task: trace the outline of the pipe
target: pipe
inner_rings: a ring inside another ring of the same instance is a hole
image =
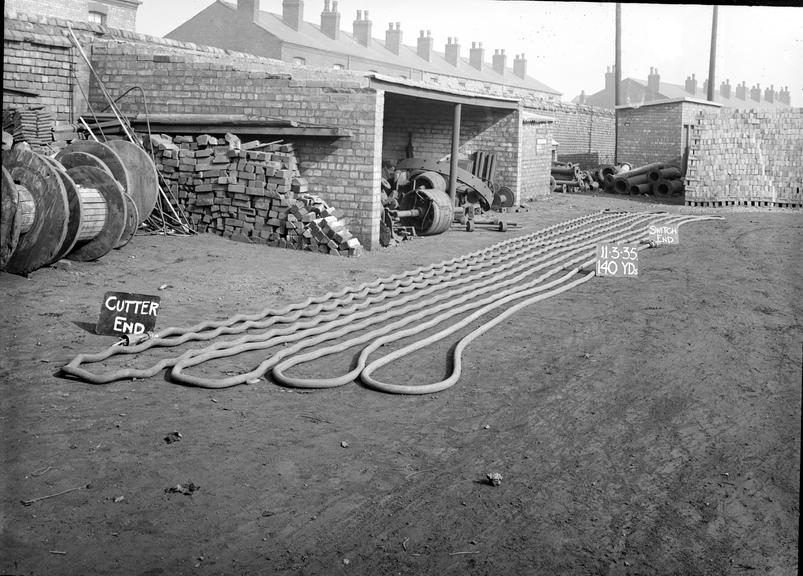
[[[629,193],[631,186],[647,183],[649,182],[647,174],[637,174],[633,176],[624,176],[620,178],[614,178],[613,183],[616,193],[623,194]]]
[[[628,191],[630,196],[637,196],[645,194],[648,194],[652,192],[652,184],[648,183],[642,183],[640,184],[635,184],[631,185]]]
[[[671,180],[665,180],[661,179],[655,184],[654,188],[656,196],[664,197],[680,195],[683,191],[684,187],[683,181],[679,179]]]
[[[654,168],[649,171],[648,177],[651,182],[656,182],[662,179],[675,179],[681,177],[681,172],[679,168],[672,166],[668,166],[664,168]]]

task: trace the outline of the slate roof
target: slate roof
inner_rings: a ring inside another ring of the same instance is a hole
[[[482,72],[471,66],[468,58],[460,58],[458,66],[454,66],[447,61],[443,53],[433,50],[430,62],[418,56],[416,48],[402,44],[398,55],[385,47],[384,40],[372,38],[368,46],[364,46],[357,41],[351,33],[341,30],[339,39],[335,40],[323,33],[318,25],[304,21],[298,31],[284,23],[280,15],[261,10],[255,23],[284,43],[294,44],[323,51],[372,60],[390,65],[421,70],[431,73],[453,76],[474,80],[523,88],[559,96],[560,92],[528,75],[522,78],[514,74],[512,68],[506,68],[503,74],[496,73],[490,63],[484,62]],[[236,5],[220,0],[216,2],[236,12]],[[461,47],[463,52],[468,52],[467,47]],[[508,55],[508,62],[512,61]]]
[[[746,98],[743,100],[735,97],[735,86],[731,86],[730,98],[724,98],[717,89],[715,93],[714,101],[728,108],[751,109],[777,109],[790,108],[787,104],[778,101],[770,102],[763,99],[763,91],[761,101],[752,100],[749,95],[750,90],[748,86]],[[655,100],[646,98],[648,85],[647,81],[631,78],[622,78],[623,104],[637,104]],[[700,87],[694,96],[686,90],[684,85],[660,82],[658,100],[669,99],[694,98],[705,100],[708,96]],[[614,108],[614,93],[604,89],[584,98],[584,104],[609,108]],[[574,98],[571,102],[579,102],[579,96]]]

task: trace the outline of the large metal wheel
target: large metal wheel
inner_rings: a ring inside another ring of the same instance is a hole
[[[402,224],[406,226],[412,226],[420,236],[440,234],[449,229],[454,218],[454,208],[450,197],[443,190],[431,189],[425,189],[410,192],[402,198],[400,205],[401,211],[417,211],[417,215],[401,217]]]

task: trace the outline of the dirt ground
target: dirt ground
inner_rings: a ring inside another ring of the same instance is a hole
[[[209,234],[192,237],[136,236],[131,244],[93,263],[62,262],[23,277],[0,273],[0,432],[0,574],[73,575],[106,574],[168,575],[613,574],[797,574],[798,558],[803,330],[803,212],[787,210],[719,209],[725,220],[682,225],[680,245],[642,251],[638,279],[599,278],[529,307],[475,341],[464,356],[463,378],[452,389],[430,396],[391,396],[354,384],[330,390],[298,391],[265,381],[218,391],[171,384],[165,375],[98,386],[59,376],[59,369],[78,353],[101,350],[116,338],[92,334],[104,292],[112,290],[161,295],[158,329],[262,310],[450,258],[599,209],[705,212],[626,198],[556,194],[509,218],[521,227],[507,232],[453,230],[349,259],[236,243]],[[438,380],[447,372],[447,343],[384,369],[380,375],[397,382]],[[329,374],[353,361],[353,353],[304,370]],[[254,354],[210,367],[224,373],[256,364]],[[192,482],[199,488],[190,495],[166,492],[167,488]],[[483,481],[493,471],[504,477],[496,488]],[[74,489],[81,488],[24,506],[21,502]],[[181,433],[179,442],[164,441],[172,431]]]

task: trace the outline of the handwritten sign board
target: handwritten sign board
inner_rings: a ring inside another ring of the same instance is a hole
[[[157,314],[160,304],[160,297],[140,294],[117,292],[106,292],[104,295],[99,317],[96,327],[96,334],[115,335],[120,336],[128,334],[140,334],[154,329],[156,322]]]
[[[634,277],[638,276],[638,253],[636,244],[626,244],[605,243],[596,245],[596,275],[601,276],[624,277]]]
[[[649,240],[653,242],[657,245],[675,245],[679,244],[679,238],[678,227],[677,225],[671,226],[662,226],[650,225],[648,230],[649,236]]]

